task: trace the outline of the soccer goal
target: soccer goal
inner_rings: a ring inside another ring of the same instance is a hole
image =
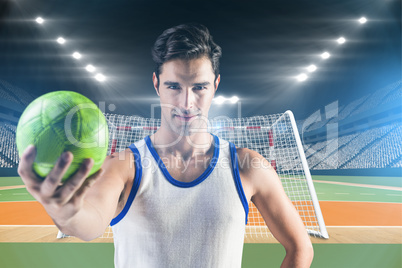
[[[259,153],[269,161],[279,176],[286,193],[298,211],[308,233],[314,237],[329,238],[319,204],[298,131],[292,111],[286,111],[285,113],[244,118],[236,118],[218,117],[208,121],[208,131],[234,144],[238,147],[246,147]],[[160,124],[160,119],[156,119],[112,114],[105,114],[109,127],[109,154],[125,150],[130,144],[156,132]],[[250,201],[249,208],[248,223],[246,227],[245,238],[262,238],[272,236],[257,208]],[[113,235],[110,226],[102,237],[110,239]],[[58,238],[66,236],[59,232]]]

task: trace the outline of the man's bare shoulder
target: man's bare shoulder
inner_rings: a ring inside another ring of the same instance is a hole
[[[116,152],[107,156],[102,166],[105,175],[116,175],[112,177],[118,177],[122,179],[126,183],[129,178],[133,176],[130,175],[135,173],[134,157],[130,149],[126,149],[120,152]]]
[[[242,181],[243,187],[249,196],[250,200],[253,200],[256,194],[258,194],[265,188],[269,188],[272,183],[272,180],[275,180],[277,176],[275,171],[272,167],[267,159],[259,153],[253,150],[246,148],[236,148],[238,159],[239,173]]]
[[[236,147],[237,154],[238,158],[239,171],[243,172],[245,174],[249,174],[253,172],[254,171],[261,169],[272,169],[272,167],[267,159],[259,153],[253,150],[243,147]]]

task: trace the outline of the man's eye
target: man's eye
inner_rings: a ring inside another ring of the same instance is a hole
[[[169,89],[179,89],[179,87],[177,86],[168,86]]]
[[[196,90],[201,90],[207,88],[202,86],[201,86],[197,86],[193,88]]]

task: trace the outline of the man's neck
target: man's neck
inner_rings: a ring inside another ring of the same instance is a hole
[[[159,154],[163,156],[173,156],[185,160],[206,155],[210,153],[213,147],[213,137],[210,133],[206,132],[198,133],[188,136],[182,135],[181,136],[168,130],[164,128],[160,127],[157,132],[150,136],[153,145]]]

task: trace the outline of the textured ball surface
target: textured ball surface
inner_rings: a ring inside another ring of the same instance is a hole
[[[21,116],[17,126],[16,135],[17,148],[20,156],[31,143],[36,146],[37,153],[33,167],[34,171],[42,178],[46,177],[52,169],[60,156],[64,152],[69,151],[75,156],[69,168],[63,177],[63,182],[77,171],[85,158],[93,158],[94,164],[89,174],[89,176],[99,170],[106,157],[108,146],[108,127],[106,119],[98,107],[90,100],[84,96],[78,93],[69,91],[56,91],[41,96],[30,103]]]

